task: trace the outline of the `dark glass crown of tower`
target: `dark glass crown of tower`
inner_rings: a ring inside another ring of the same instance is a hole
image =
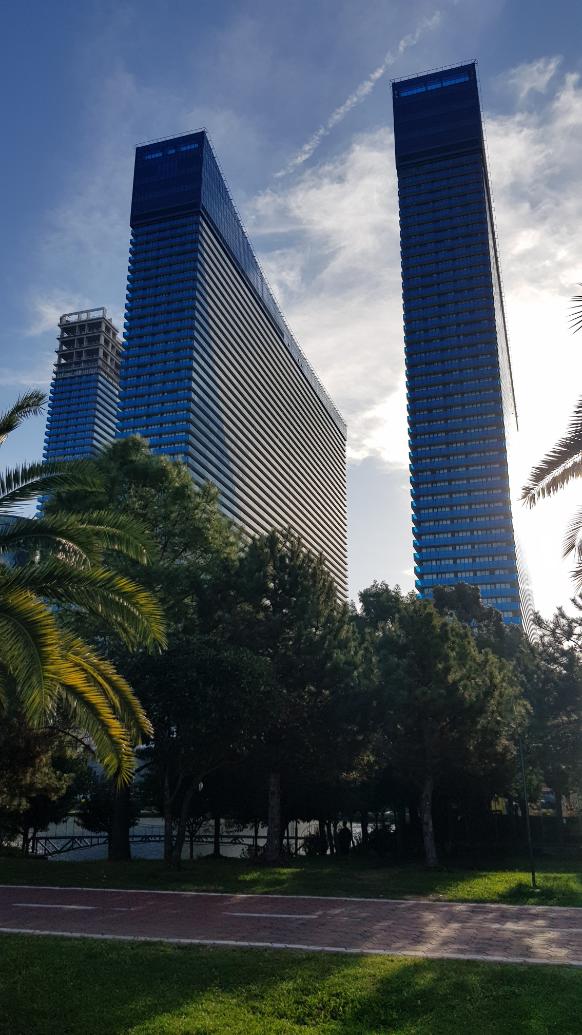
[[[120,398],[120,435],[144,435],[153,451],[185,462],[198,485],[210,481],[218,487],[221,509],[251,535],[290,525],[311,549],[322,552],[342,594],[346,588],[345,424],[291,335],[269,289],[241,223],[204,130],[138,147],[136,151],[131,217],[131,238]]]
[[[46,462],[76,459],[96,453],[115,438],[118,415],[118,395],[121,347],[117,331],[103,308],[64,314],[60,319],[57,358],[50,390],[43,457]]]
[[[475,65],[469,64],[393,83],[395,148],[398,179],[413,531],[416,586],[421,597],[430,597],[434,586],[463,582],[478,585],[484,602],[498,608],[507,623],[521,624],[524,601],[520,588],[508,479],[507,441],[517,425]]]

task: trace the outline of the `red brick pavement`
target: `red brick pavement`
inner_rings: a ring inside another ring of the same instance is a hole
[[[0,886],[0,931],[112,938],[165,940],[175,942],[290,948],[335,952],[376,953],[537,963],[555,963],[582,966],[582,909],[546,907],[448,903],[414,900],[388,900],[302,897],[34,887],[30,886]]]

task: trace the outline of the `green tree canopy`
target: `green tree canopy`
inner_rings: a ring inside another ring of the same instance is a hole
[[[120,669],[131,680],[154,725],[154,737],[139,765],[147,764],[149,791],[161,805],[166,821],[165,857],[178,863],[192,797],[208,772],[240,760],[251,737],[250,721],[255,703],[260,701],[263,676],[255,656],[244,647],[229,642],[228,617],[233,607],[233,581],[242,545],[237,530],[220,511],[217,491],[211,484],[198,489],[185,465],[152,454],[144,440],[134,437],[112,443],[92,464],[93,485],[88,497],[92,506],[111,505],[144,524],[153,543],[151,562],[147,570],[147,586],[163,603],[168,625],[168,646],[163,656],[153,658],[143,652],[130,652],[107,636],[106,646]],[[50,506],[62,511],[76,511],[80,498],[66,487],[55,495]],[[133,577],[133,560],[115,557],[110,562]],[[99,622],[92,627],[93,636],[102,643],[105,631]],[[120,855],[130,850],[125,836],[125,848],[117,850]]]
[[[419,796],[426,861],[431,867],[437,863],[432,814],[433,794],[438,786],[469,773],[490,779],[493,792],[495,780],[504,785],[513,771],[514,746],[511,734],[522,708],[519,692],[511,667],[488,650],[479,650],[471,633],[454,616],[442,616],[431,603],[401,593],[383,584],[375,584],[361,594],[362,618],[374,643],[378,666],[378,691],[382,696],[384,750],[386,758],[400,775],[414,786]]]
[[[261,716],[261,762],[269,782],[269,831],[266,854],[269,861],[275,861],[280,854],[281,826],[281,781],[292,781],[294,772],[310,773],[312,780],[326,781],[349,769],[365,738],[365,696],[361,689],[362,650],[348,608],[338,600],[337,588],[322,559],[307,550],[299,537],[289,530],[256,537],[240,561],[237,589],[241,602],[237,615],[235,636],[269,664],[271,699]]]
[[[551,619],[545,620],[539,615],[534,616],[534,636],[531,641],[520,627],[505,625],[499,612],[482,604],[477,587],[460,584],[454,587],[436,587],[434,591],[435,606],[441,613],[452,615],[469,625],[479,647],[488,649],[511,664],[524,699],[528,705],[527,721],[522,731],[532,778],[539,784],[544,783],[555,792],[558,813],[561,817],[562,796],[582,787],[582,626],[578,612],[569,616],[560,608]]]
[[[33,729],[20,712],[9,709],[0,725],[0,844],[4,841],[9,844],[17,837],[21,838],[23,851],[27,850],[31,833],[46,829],[49,824],[61,820],[71,810],[77,795],[88,779],[87,754],[79,743],[68,735],[67,730],[55,725],[42,729]]]

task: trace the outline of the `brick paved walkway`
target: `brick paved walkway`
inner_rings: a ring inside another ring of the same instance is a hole
[[[513,962],[554,963],[582,966],[582,909],[549,907],[443,903],[426,901],[296,897],[269,895],[242,895],[14,886],[0,886],[0,931],[76,936],[150,939],[177,942],[306,949],[319,951],[394,954]]]

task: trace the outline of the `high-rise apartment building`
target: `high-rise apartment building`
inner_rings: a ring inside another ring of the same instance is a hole
[[[57,357],[50,391],[43,457],[46,462],[76,459],[90,455],[100,450],[115,437],[118,414],[118,394],[121,346],[117,331],[103,307],[89,310],[65,314],[60,318]]]
[[[221,509],[250,535],[290,525],[313,551],[322,551],[342,594],[346,589],[346,553],[345,424],[293,338],[270,291],[247,238],[204,131],[137,147],[131,213],[131,238],[124,348],[121,375],[119,435],[144,435],[153,451],[184,461],[198,485],[208,481],[218,486]]]
[[[416,587],[421,597],[430,597],[434,586],[463,582],[478,585],[484,602],[497,608],[507,623],[520,624],[527,604],[520,588],[509,488],[507,449],[517,422],[475,65],[471,64],[393,82],[395,148],[398,179],[413,529]]]

